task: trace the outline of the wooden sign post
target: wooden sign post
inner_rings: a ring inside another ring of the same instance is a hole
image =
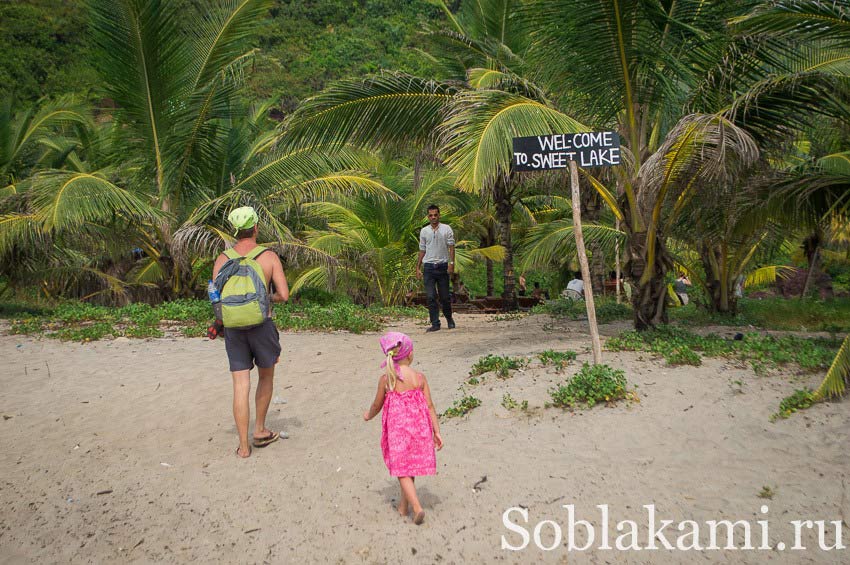
[[[516,172],[529,171],[554,170],[570,167],[571,198],[576,246],[584,287],[584,294],[592,343],[594,364],[601,364],[601,345],[596,317],[591,278],[581,224],[579,180],[577,163],[584,167],[612,166],[620,164],[620,149],[619,136],[614,132],[586,132],[571,134],[561,134],[514,138],[512,168]]]

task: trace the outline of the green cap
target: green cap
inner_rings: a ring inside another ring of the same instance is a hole
[[[244,206],[231,211],[228,217],[228,221],[233,225],[237,232],[240,230],[252,228],[258,223],[258,216],[253,207],[248,206]]]

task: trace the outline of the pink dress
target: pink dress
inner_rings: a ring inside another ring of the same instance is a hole
[[[428,406],[423,390],[417,388],[401,392],[387,391],[383,405],[381,446],[384,459],[391,476],[396,477],[409,477],[436,474],[436,462],[432,428]]]

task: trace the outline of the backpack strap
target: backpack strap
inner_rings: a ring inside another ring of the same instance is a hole
[[[261,254],[268,250],[268,248],[259,245],[254,248],[247,254],[245,256],[246,258],[254,260]]]
[[[247,254],[244,257],[249,259],[256,259],[259,255],[268,250],[268,248],[259,245],[254,248]],[[232,248],[227,248],[224,252],[225,256],[229,259],[237,260],[243,258],[243,257],[231,247]]]

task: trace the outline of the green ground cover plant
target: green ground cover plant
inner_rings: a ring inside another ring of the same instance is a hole
[[[587,315],[586,307],[584,301],[563,299],[559,298],[534,307],[531,312],[548,314],[557,318],[564,318],[572,320],[586,319]],[[616,299],[601,297],[595,302],[597,319],[598,323],[606,323],[621,320],[631,319],[633,315],[632,307],[625,303],[617,304]]]
[[[207,327],[212,321],[212,313],[209,303],[204,300],[180,299],[153,306],[141,302],[118,308],[113,308],[74,301],[65,302],[50,308],[23,308],[7,309],[2,313],[11,321],[10,334],[40,335],[69,341],[92,341],[108,337],[150,338],[163,336],[162,327],[172,327],[186,337],[201,337],[206,335]],[[358,333],[366,331],[380,331],[388,321],[405,317],[421,317],[425,315],[424,308],[374,306],[366,308],[347,302],[335,302],[324,306],[309,303],[275,306],[275,321],[280,329],[327,331],[343,330]]]
[[[453,406],[449,407],[442,415],[443,417],[448,418],[460,417],[464,416],[474,409],[481,405],[481,401],[474,396],[468,395],[454,402]]]
[[[797,389],[794,393],[783,399],[780,403],[778,412],[771,415],[770,420],[775,421],[778,419],[786,419],[799,410],[806,409],[812,406],[816,401],[812,391],[808,389]]]
[[[509,393],[505,393],[502,399],[501,404],[505,409],[510,410],[516,409],[519,405],[516,400],[512,398],[512,397]]]
[[[528,358],[522,357],[501,356],[488,354],[477,361],[473,366],[470,372],[470,377],[475,377],[490,372],[495,372],[499,378],[509,378],[511,370],[516,370],[521,369],[527,366],[529,362]]]
[[[627,382],[623,371],[603,364],[593,365],[585,363],[579,372],[568,381],[549,391],[554,406],[564,408],[572,408],[579,404],[584,404],[589,408],[600,402],[614,402],[628,397]]]
[[[682,364],[697,365],[701,364],[701,356],[714,357],[726,357],[746,362],[758,373],[790,363],[795,363],[805,370],[813,371],[828,368],[840,344],[839,340],[820,338],[804,338],[793,336],[775,336],[747,333],[739,340],[729,339],[713,334],[702,336],[677,326],[665,326],[646,332],[627,331],[606,341],[606,349],[613,351],[646,351],[665,358],[670,365]]]
[[[564,370],[571,362],[575,360],[577,356],[576,352],[568,350],[566,351],[557,351],[549,349],[538,354],[539,360],[546,366],[552,365],[559,371]]]
[[[850,298],[842,297],[824,301],[810,298],[804,299],[790,299],[774,297],[762,299],[741,299],[738,304],[738,312],[735,316],[714,314],[692,303],[683,307],[670,309],[671,319],[690,325],[721,325],[744,326],[750,325],[766,329],[798,331],[822,331],[837,333],[850,331]]]

